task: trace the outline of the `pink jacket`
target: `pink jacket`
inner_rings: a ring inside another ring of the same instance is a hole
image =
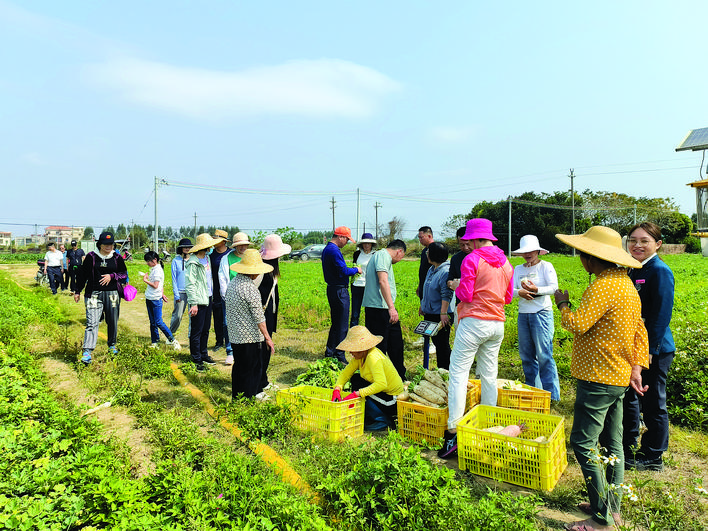
[[[492,245],[474,250],[465,257],[461,265],[461,279],[460,284],[455,293],[458,300],[457,308],[458,318],[471,317],[486,320],[505,321],[504,305],[511,303],[513,296],[513,268],[500,248]]]

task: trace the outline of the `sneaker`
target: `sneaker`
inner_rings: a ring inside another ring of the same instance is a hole
[[[158,343],[151,343],[149,347],[155,349],[159,347],[161,345]]]
[[[119,351],[115,345],[111,345],[113,346],[109,346],[108,349],[109,353],[114,354],[118,354]]]
[[[234,358],[232,354],[228,354],[224,362],[224,365],[230,366],[234,364]]]
[[[87,350],[84,350],[82,356],[81,361],[86,365],[90,364],[90,363],[92,359],[91,352]]]
[[[277,385],[271,382],[269,382],[268,385],[263,388],[263,390],[264,392],[269,391],[276,391],[280,388]]]
[[[263,391],[255,395],[255,398],[260,401],[266,401],[270,399],[270,397]]]
[[[205,372],[206,370],[206,368],[202,363],[194,365],[197,372]]]
[[[663,471],[664,467],[663,461],[661,457],[654,459],[640,459],[635,461],[634,465],[634,469],[638,471]]]
[[[202,357],[202,362],[203,364],[212,365],[212,366],[217,364],[216,363],[214,359],[207,355],[207,356]]]
[[[445,429],[444,436],[444,440],[442,448],[438,452],[438,457],[442,459],[447,459],[453,457],[457,452],[457,433],[453,434],[446,430]]]
[[[224,347],[223,346],[222,344],[218,344],[214,346],[212,350],[213,352],[217,352]]]
[[[181,345],[177,340],[176,338],[171,341],[168,341],[168,345],[170,345],[172,346],[174,350],[178,351],[181,350]]]

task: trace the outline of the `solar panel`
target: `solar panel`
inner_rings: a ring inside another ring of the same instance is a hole
[[[695,151],[708,149],[708,128],[702,128],[700,129],[691,130],[675,151],[693,150]]]

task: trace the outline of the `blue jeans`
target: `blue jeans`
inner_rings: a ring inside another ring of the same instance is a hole
[[[150,325],[151,343],[159,343],[159,331],[161,330],[170,342],[174,339],[169,327],[164,322],[162,316],[162,311],[163,303],[162,299],[154,300],[150,300],[146,299],[146,304]]]
[[[609,485],[621,485],[624,477],[624,456],[622,440],[623,398],[627,387],[614,386],[581,380],[577,380],[576,397],[573,424],[570,436],[570,442],[586,482],[589,500],[594,520],[603,525],[610,525],[614,522],[611,513],[620,511],[622,491],[608,488]],[[606,447],[606,456],[615,455],[620,461],[613,466],[608,464],[604,473],[596,458],[601,442]]]
[[[648,390],[641,398],[631,387],[627,392],[624,399],[624,442],[625,454],[631,457],[639,445],[640,435],[640,411],[647,429],[641,437],[641,453],[639,457],[652,460],[659,459],[668,448],[669,432],[669,422],[666,404],[666,383],[668,371],[674,358],[674,352],[653,355],[649,370],[642,370],[642,384],[650,386]]]
[[[551,400],[560,401],[559,379],[553,355],[554,320],[552,310],[548,309],[533,313],[518,313],[518,341],[519,353],[522,363],[526,384],[549,391],[551,395]]]

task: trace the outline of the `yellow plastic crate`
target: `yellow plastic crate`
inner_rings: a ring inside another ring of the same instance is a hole
[[[550,413],[551,392],[523,384],[523,389],[519,390],[505,389],[498,388],[497,393],[497,406],[525,411],[529,411],[541,413]],[[475,382],[481,387],[481,380],[472,380]],[[477,403],[481,402],[478,399]]]
[[[551,491],[567,466],[567,458],[565,442],[564,419],[560,416],[482,405],[478,405],[468,412],[458,424],[458,463],[460,470],[467,470],[474,474],[533,489]],[[516,424],[525,423],[528,429],[517,437],[512,437],[484,431],[485,428]],[[535,441],[542,436],[546,438],[545,442]]]
[[[294,425],[302,429],[313,431],[321,434],[330,440],[335,441],[350,437],[357,437],[363,435],[365,408],[365,398],[359,398],[342,402],[331,402],[332,389],[322,388],[311,386],[297,386],[279,390],[276,399],[278,404],[291,404]]]
[[[441,408],[429,406],[407,401],[397,401],[398,421],[398,433],[404,437],[415,442],[437,443],[438,439],[442,438],[447,425],[449,411],[447,407]],[[481,390],[479,381],[471,381],[472,385],[468,390],[466,397],[466,403],[465,412],[479,403]]]

